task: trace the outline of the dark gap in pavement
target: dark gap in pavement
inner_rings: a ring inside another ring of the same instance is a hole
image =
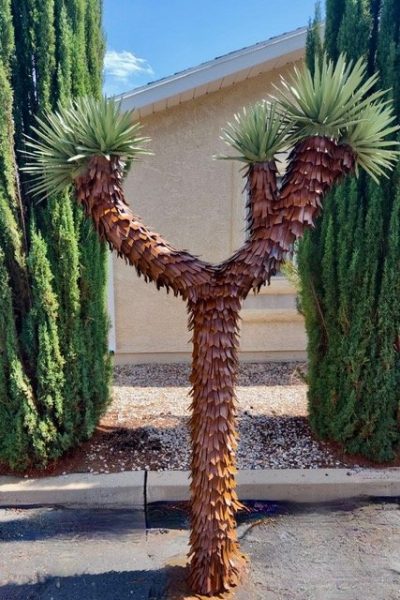
[[[188,502],[156,502],[147,504],[146,518],[143,510],[111,509],[84,509],[57,507],[18,508],[18,512],[23,518],[3,519],[0,523],[0,543],[36,541],[58,538],[79,540],[87,537],[114,540],[123,534],[132,536],[132,541],[146,530],[154,529],[163,531],[189,529],[190,523],[189,506]],[[237,517],[238,526],[248,524],[278,516],[291,515],[295,516],[313,512],[328,513],[333,511],[348,512],[369,504],[395,504],[400,510],[400,498],[374,498],[364,497],[335,502],[315,503],[296,503],[247,500],[244,504],[247,510],[239,511]]]

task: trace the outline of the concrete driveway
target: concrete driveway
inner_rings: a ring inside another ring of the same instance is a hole
[[[141,511],[64,509],[60,508],[4,509],[0,510],[0,600],[157,600],[174,596],[167,590],[173,578],[182,579],[188,536],[186,512],[176,505],[167,507],[155,505],[146,516]],[[400,600],[400,518],[399,501],[358,502],[335,505],[284,505],[253,503],[253,512],[241,518],[239,529],[242,549],[250,557],[251,567],[247,582],[232,596],[239,600]]]

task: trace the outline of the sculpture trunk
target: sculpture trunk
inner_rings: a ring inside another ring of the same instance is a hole
[[[93,157],[87,171],[75,180],[78,201],[82,204],[100,235],[148,281],[154,281],[158,287],[165,286],[188,302],[190,325],[193,330],[192,403],[191,428],[192,448],[190,584],[194,592],[208,595],[219,594],[237,583],[242,559],[237,541],[235,515],[240,506],[235,490],[235,452],[237,445],[235,395],[234,391],[237,373],[238,325],[240,304],[252,289],[256,291],[278,271],[283,260],[292,251],[294,242],[319,213],[324,196],[339,178],[354,168],[354,157],[347,147],[338,148],[331,140],[315,136],[304,141],[293,150],[291,163],[279,192],[276,183],[276,166],[274,161],[250,165],[246,174],[248,197],[247,210],[248,239],[229,259],[217,265],[204,262],[187,252],[177,250],[156,233],[149,230],[130,210],[125,201],[122,186],[122,163],[116,155],[109,160],[103,156]]]
[[[235,453],[237,442],[235,385],[237,373],[238,325],[240,302],[238,298],[219,295],[219,288],[214,288],[209,296],[189,305],[191,315],[190,325],[193,330],[193,357],[191,378],[192,398],[190,426],[192,443],[191,480],[191,532],[190,541],[191,549],[190,582],[191,588],[201,594],[209,594],[223,591],[237,584],[241,557],[237,540],[235,513],[241,506],[237,498],[235,477],[236,469]]]

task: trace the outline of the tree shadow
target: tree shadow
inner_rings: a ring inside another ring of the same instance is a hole
[[[23,473],[0,468],[0,474],[19,476],[27,475],[31,478],[40,478],[70,473],[96,473],[113,472],[117,473],[141,470],[190,470],[190,439],[188,425],[189,415],[172,415],[160,416],[159,422],[142,425],[139,420],[121,424],[104,423],[97,427],[95,434],[90,440],[68,452],[61,458],[51,463],[43,470],[33,468]],[[317,466],[321,468],[333,467],[337,461],[344,467],[355,464],[370,466],[356,457],[345,454],[343,450],[323,440],[318,440],[311,430],[307,417],[287,414],[258,414],[250,410],[238,410],[239,447],[237,456],[240,469],[295,468]],[[399,466],[394,463],[381,466]],[[248,459],[254,455],[254,462]],[[63,485],[62,478],[59,485]]]
[[[0,600],[229,600],[233,599],[232,592],[228,592],[211,597],[207,597],[190,592],[187,582],[188,566],[168,565],[163,568],[151,570],[142,570],[117,572],[113,571],[99,574],[85,574],[61,577],[49,577],[39,581],[23,584],[7,584],[0,587]],[[246,583],[248,568],[247,560],[243,566],[242,585]]]
[[[9,519],[0,523],[0,537],[2,544],[13,542],[33,542],[56,538],[79,540],[89,537],[93,539],[110,540],[119,539],[121,535],[127,535],[134,541],[135,537],[143,535],[145,524],[144,511],[137,510],[107,509],[96,510],[76,509],[71,509],[59,507],[39,507],[18,511],[22,518]],[[25,516],[27,512],[30,516]]]
[[[186,568],[179,566],[169,566],[161,569],[116,572],[112,571],[98,574],[85,574],[62,577],[50,577],[32,583],[18,584],[7,584],[0,587],[0,600],[157,600],[183,597],[179,590],[183,589],[186,572]]]
[[[239,436],[238,458],[239,468],[292,468],[317,465],[322,468],[335,466],[335,462],[342,459],[334,457],[329,450],[327,442],[317,439],[312,431],[307,417],[303,415],[279,414],[259,414],[250,408],[245,410],[239,408],[237,412],[237,421]],[[127,471],[136,467],[152,470],[164,469],[173,470],[190,470],[190,434],[188,425],[189,415],[172,414],[165,417],[161,415],[157,422],[143,425],[139,422],[128,423],[117,426],[102,423],[92,441],[96,443],[96,453],[109,458],[107,464],[112,465],[122,461]],[[250,458],[255,457],[252,464]]]

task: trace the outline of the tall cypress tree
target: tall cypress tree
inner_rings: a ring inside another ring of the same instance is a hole
[[[345,7],[346,0],[326,0],[326,4],[325,41],[325,47],[328,54],[333,60],[337,60],[340,53],[337,43],[337,38]]]
[[[321,3],[318,1],[315,8],[314,20],[309,19],[308,33],[306,41],[306,61],[309,66],[311,74],[314,74],[315,57],[321,59],[322,57],[321,23]]]
[[[337,33],[337,48],[339,52],[343,52],[350,58],[358,58],[361,56],[368,58],[369,53],[374,53],[374,49],[371,44],[372,16],[370,9],[370,0],[355,0],[347,1],[344,4],[344,10],[341,23]]]
[[[339,185],[327,200],[325,209],[314,230],[306,235],[299,248],[299,268],[301,279],[301,299],[308,333],[310,421],[316,433],[325,438],[340,441],[349,452],[361,453],[374,460],[388,460],[392,458],[400,437],[398,422],[399,387],[400,315],[398,302],[400,247],[398,173],[378,186],[365,177]],[[396,0],[346,0],[326,3],[326,30],[324,48],[333,59],[342,51],[351,59],[362,57],[368,62],[369,72],[380,71],[379,87],[391,90],[397,118],[400,122],[400,87],[397,75],[400,65],[400,6]],[[311,27],[308,38],[315,35]]]
[[[44,464],[90,435],[107,404],[110,365],[107,348],[108,321],[105,309],[106,261],[104,245],[99,243],[91,227],[85,222],[68,194],[36,203],[30,197],[27,182],[23,180],[20,193],[16,171],[16,155],[20,167],[23,160],[24,134],[30,134],[35,115],[77,95],[101,95],[104,42],[101,28],[102,0],[0,0],[0,98],[3,110],[0,114],[0,263],[4,302],[0,310],[4,326],[0,350],[0,459],[13,467],[23,468],[29,464]]]

